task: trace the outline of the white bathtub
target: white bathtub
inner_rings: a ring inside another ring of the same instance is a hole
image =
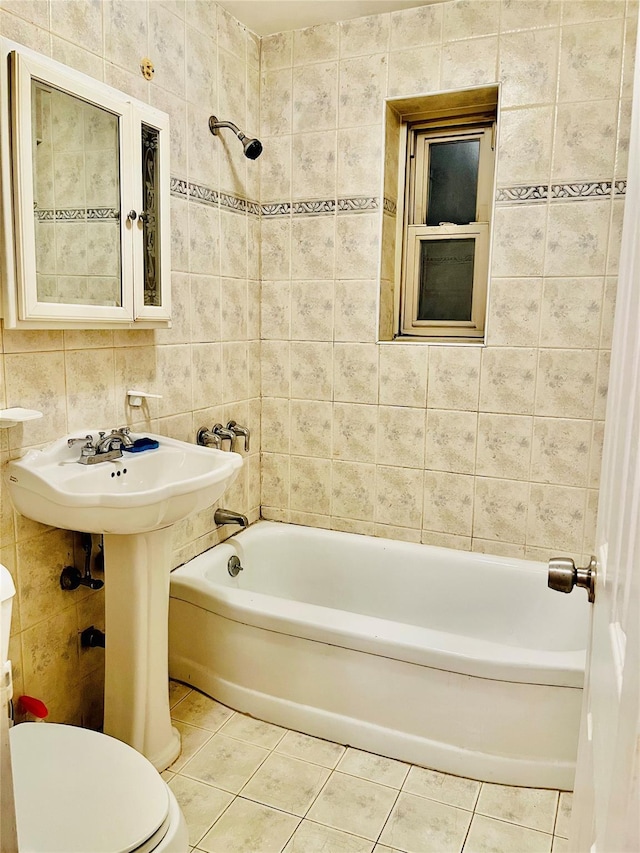
[[[451,773],[504,784],[572,789],[584,672],[588,614],[586,595],[564,596],[548,590],[545,564],[269,522],[260,522],[174,571],[171,576],[169,663],[171,676],[201,689],[223,703],[267,721],[369,751]],[[231,555],[237,555],[245,569],[233,580],[226,568]]]

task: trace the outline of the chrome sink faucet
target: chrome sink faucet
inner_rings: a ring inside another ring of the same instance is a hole
[[[130,437],[130,429],[126,427],[116,429],[112,429],[109,435],[104,432],[99,433],[100,438],[96,443],[96,450],[98,454],[108,452],[113,449],[124,447],[129,447],[133,446],[133,441]]]
[[[94,443],[93,435],[89,434],[82,438],[71,438],[66,441],[69,447],[79,442],[83,443],[78,463],[88,465],[96,464],[117,459],[122,457],[122,447],[131,447],[134,441],[130,438],[128,426],[118,429],[113,429],[107,437],[106,432],[99,432],[99,439]]]

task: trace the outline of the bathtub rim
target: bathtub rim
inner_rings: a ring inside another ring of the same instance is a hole
[[[235,587],[228,583],[222,586],[204,575],[210,559],[225,561],[234,551],[234,540],[243,536],[244,530],[238,536],[220,543],[172,572],[170,596],[227,619],[278,633],[466,675],[500,681],[582,689],[587,650],[538,650],[498,643],[335,609]],[[249,528],[276,529],[290,526],[261,520]],[[510,566],[514,563],[528,563],[500,557],[490,557],[484,561]],[[450,549],[424,546],[449,555]],[[359,538],[357,534],[329,531],[343,536]],[[399,638],[398,625],[403,633]]]

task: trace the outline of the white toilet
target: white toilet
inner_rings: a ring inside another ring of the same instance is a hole
[[[184,853],[189,849],[187,826],[174,795],[149,761],[128,745],[101,733],[68,725],[25,723],[10,729],[10,751],[13,775],[18,842],[18,851],[33,853]],[[7,659],[12,600],[15,590],[11,576],[6,568],[0,565],[0,590],[2,643],[0,660],[3,674]]]

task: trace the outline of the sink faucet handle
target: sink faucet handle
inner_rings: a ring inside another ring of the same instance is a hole
[[[245,452],[248,452],[250,447],[250,432],[249,428],[238,425],[235,420],[230,420],[227,425],[227,429],[231,430],[236,436],[244,436],[244,448]]]
[[[72,446],[77,443],[84,442],[86,447],[93,447],[93,436],[90,434],[85,435],[87,436],[81,437],[71,438],[67,439],[68,448]],[[103,435],[103,433],[100,434]]]

